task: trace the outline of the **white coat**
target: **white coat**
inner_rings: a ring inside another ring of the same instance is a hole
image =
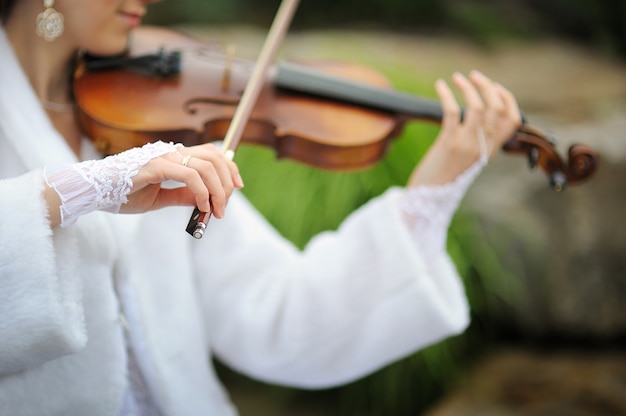
[[[50,123],[12,53],[4,32],[0,30],[0,275],[0,415],[23,416],[62,415],[117,416],[127,384],[126,340],[131,343],[152,395],[164,415],[233,415],[237,413],[212,368],[211,355],[245,374],[267,382],[306,388],[329,387],[354,380],[439,340],[463,330],[469,321],[463,286],[447,253],[424,259],[416,249],[397,206],[403,190],[392,189],[351,215],[337,231],[317,235],[302,252],[281,237],[239,192],[232,196],[224,219],[211,221],[205,237],[196,241],[184,231],[191,208],[170,208],[142,215],[117,215],[95,211],[65,229],[49,227],[42,192],[41,167],[50,162],[76,162],[76,158]],[[131,329],[126,333],[118,319],[123,309]]]

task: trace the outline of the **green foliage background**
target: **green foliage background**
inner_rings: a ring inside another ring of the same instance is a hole
[[[403,31],[429,33],[454,33],[485,43],[504,35],[511,36],[538,37],[547,34],[565,37],[620,57],[626,58],[626,1],[619,0],[396,0],[301,0],[292,24],[294,30],[316,28],[374,27]],[[280,2],[275,0],[170,0],[152,6],[148,21],[152,23],[168,24],[173,23],[232,24],[250,23],[266,27],[274,15]]]

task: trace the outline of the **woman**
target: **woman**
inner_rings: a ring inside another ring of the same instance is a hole
[[[73,112],[70,80],[76,56],[85,51],[100,55],[122,53],[131,30],[140,24],[149,0],[0,0],[2,24],[0,35],[0,239],[0,414],[23,415],[233,415],[237,413],[211,367],[211,353],[240,372],[267,382],[307,388],[328,387],[356,379],[443,338],[463,331],[468,322],[467,302],[457,273],[445,249],[446,230],[458,203],[487,160],[520,125],[519,110],[512,94],[480,73],[451,78],[464,97],[466,112],[462,123],[451,88],[442,80],[435,83],[444,111],[441,133],[412,175],[406,189],[394,188],[352,214],[337,231],[320,234],[301,252],[282,238],[236,189],[244,186],[236,166],[210,144],[188,147],[159,142],[101,159],[82,135]],[[174,218],[188,218],[191,205],[208,211],[210,196],[216,218],[200,241],[189,237]],[[171,179],[187,186],[167,190],[159,185]]]

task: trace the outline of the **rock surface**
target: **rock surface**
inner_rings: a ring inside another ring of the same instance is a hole
[[[609,352],[600,354],[596,353],[571,351],[544,352],[512,349],[490,355],[476,364],[474,370],[460,380],[457,393],[447,397],[422,416],[606,416],[626,416],[626,356],[622,353]]]

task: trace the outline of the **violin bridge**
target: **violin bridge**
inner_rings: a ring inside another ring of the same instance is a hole
[[[234,45],[230,45],[227,47],[226,54],[224,72],[221,82],[221,87],[224,92],[230,89],[230,85],[232,69],[232,61],[235,53],[235,49],[236,49]]]

